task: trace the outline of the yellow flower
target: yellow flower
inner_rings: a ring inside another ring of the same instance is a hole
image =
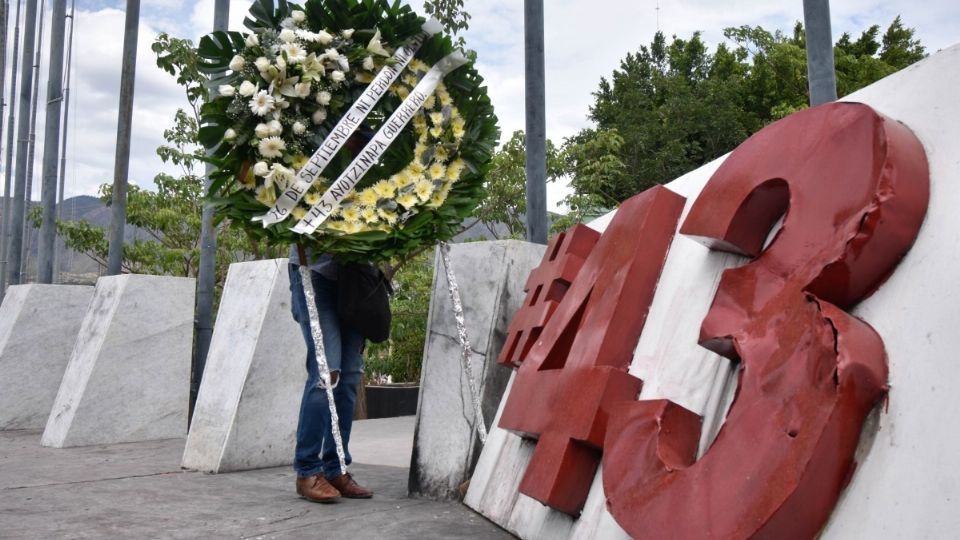
[[[437,208],[442,206],[449,194],[449,185],[443,189],[438,191],[431,197],[430,202],[426,205],[431,208]]]
[[[355,78],[357,82],[368,84],[373,81],[374,77],[371,73],[365,72],[357,72],[356,76]]]
[[[443,128],[439,126],[438,126],[431,129],[430,133],[433,137],[438,139],[442,137],[443,133]]]
[[[413,59],[409,65],[411,69],[417,72],[426,72],[430,69],[425,63],[418,59]]]
[[[436,126],[441,126],[443,122],[443,114],[439,112],[435,112],[430,114],[430,118],[432,123]]]
[[[415,162],[419,163],[422,159],[423,155],[427,150],[427,146],[423,144],[417,144],[414,150],[414,154]]]
[[[294,169],[298,171],[304,167],[308,163],[310,158],[304,155],[299,155],[292,158],[292,165]]]
[[[320,202],[321,198],[321,194],[311,191],[306,194],[304,198],[305,203],[311,206],[315,205]]]
[[[408,209],[414,206],[419,203],[419,199],[415,194],[411,192],[412,193],[405,193],[398,196],[396,200],[398,204]]]
[[[398,219],[398,215],[393,211],[382,208],[377,211],[380,218],[385,221],[391,225],[395,224]]]
[[[420,158],[418,156],[417,159],[407,167],[408,171],[410,172],[412,176],[418,176],[424,173],[425,169],[424,165],[420,162]]]
[[[246,189],[251,190],[255,188],[256,184],[256,177],[253,171],[253,167],[249,167],[245,176],[245,177],[239,179],[240,185]]]
[[[361,204],[368,206],[374,206],[379,199],[378,195],[373,188],[369,188],[364,190],[359,194],[358,199]]]
[[[453,126],[452,131],[452,133],[457,141],[461,140],[465,135],[465,131],[463,127],[461,127]]]
[[[396,185],[392,182],[388,180],[381,180],[375,184],[372,188],[377,195],[382,198],[392,198],[396,191]]]
[[[360,212],[361,217],[365,222],[370,223],[377,221],[377,212],[375,208],[367,206],[364,206]]]
[[[291,214],[294,219],[298,221],[302,219],[306,216],[307,210],[300,206],[296,206],[292,211]]]
[[[431,179],[436,180],[444,177],[446,173],[446,169],[442,164],[438,163],[434,163],[428,170],[428,174]]]
[[[434,188],[433,183],[425,180],[422,180],[417,183],[415,187],[415,191],[417,195],[422,201],[427,201],[433,193]]]
[[[437,95],[439,99],[442,106],[447,106],[452,104],[452,99],[448,92],[442,88],[437,89]]]
[[[352,234],[360,232],[364,229],[362,225],[359,221],[345,221],[344,224],[343,231],[348,234]]]
[[[407,87],[403,86],[401,86],[396,90],[397,95],[401,100],[406,99],[409,95],[410,91]]]
[[[446,162],[449,158],[449,153],[446,148],[441,146],[436,147],[433,159],[439,162]]]
[[[352,206],[343,208],[342,213],[343,219],[347,222],[354,222],[359,220],[361,216],[360,211],[356,206]]]
[[[410,185],[414,183],[414,180],[411,175],[407,170],[404,170],[391,177],[391,181],[396,185],[397,189],[401,189]]]
[[[412,74],[408,74],[403,78],[403,82],[407,85],[411,87],[415,87],[418,83],[418,79],[413,75]]]
[[[433,109],[436,104],[436,100],[435,95],[431,94],[427,99],[424,104],[425,109]]]
[[[273,206],[276,201],[276,193],[273,185],[265,185],[257,188],[256,193],[257,191],[256,199],[265,205],[269,206]]]
[[[412,121],[415,129],[418,133],[427,131],[428,127],[425,117],[422,115],[416,115]]]
[[[460,177],[465,167],[465,162],[461,159],[457,159],[450,164],[447,170],[446,175],[448,180],[452,182],[457,181]]]

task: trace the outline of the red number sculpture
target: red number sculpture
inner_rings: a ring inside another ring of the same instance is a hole
[[[576,515],[582,507],[598,465],[607,419],[604,406],[615,401],[636,399],[641,381],[626,374],[685,202],[684,198],[664,188],[655,188],[626,201],[591,253],[519,369],[500,421],[501,427],[539,440],[520,487],[520,491],[560,511]]]
[[[700,423],[695,414],[663,401],[623,403],[612,410],[604,446],[603,479],[609,509],[621,526],[635,538],[813,538],[821,530],[854,469],[853,457],[865,417],[886,393],[887,371],[883,341],[868,324],[842,311],[872,293],[889,275],[912,244],[924,218],[929,196],[928,171],[923,147],[908,129],[860,104],[835,103],[804,111],[768,126],[741,145],[716,172],[691,209],[681,231],[714,248],[757,257],[750,264],[723,273],[714,302],[701,327],[700,344],[741,363],[739,388],[720,434],[704,456],[695,462]],[[770,247],[762,249],[768,231],[785,210],[785,221]]]

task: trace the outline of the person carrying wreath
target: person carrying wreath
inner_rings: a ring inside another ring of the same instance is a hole
[[[294,467],[297,474],[296,492],[309,501],[324,503],[332,502],[341,497],[360,499],[372,498],[373,492],[357,483],[349,472],[342,474],[333,431],[327,391],[324,386],[317,362],[300,265],[305,263],[301,259],[298,248],[295,244],[291,249],[289,270],[291,297],[291,309],[294,319],[299,323],[307,348],[306,368],[307,374],[298,421]],[[349,442],[358,388],[362,377],[364,337],[355,329],[341,319],[338,313],[338,279],[341,268],[331,254],[323,254],[314,259],[306,251],[315,298],[323,340],[323,345],[330,373],[346,464],[351,464]]]

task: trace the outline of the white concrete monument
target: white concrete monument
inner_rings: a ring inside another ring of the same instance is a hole
[[[412,495],[438,499],[460,499],[460,487],[470,476],[482,447],[475,431],[475,414],[468,381],[463,366],[457,328],[442,260],[437,253],[427,335],[423,360],[417,422],[410,471],[409,491]],[[490,428],[511,370],[495,363],[505,340],[510,320],[523,301],[526,278],[542,259],[546,246],[511,240],[488,242],[475,242],[451,245],[450,258],[459,288],[465,316],[465,325],[472,350],[473,376],[479,386],[485,425]]]
[[[43,429],[48,417],[94,290],[93,286],[27,284],[8,287],[0,308],[0,430],[27,429]]]
[[[960,45],[946,49],[843,99],[865,103],[881,113],[906,125],[924,145],[930,168],[931,195],[926,220],[912,248],[886,283],[850,312],[868,322],[883,337],[888,357],[890,390],[887,402],[867,422],[856,457],[857,468],[819,537],[826,539],[867,538],[954,538],[960,528],[960,512],[956,511],[960,495],[960,438],[955,431],[960,395],[953,386],[960,378],[957,346],[954,338],[960,323],[960,211],[960,102],[955,98],[960,84]],[[704,417],[699,454],[704,454],[723,422],[737,384],[733,364],[697,345],[699,328],[711,304],[721,270],[744,262],[742,258],[713,251],[679,234],[674,239],[629,372],[644,381],[640,399],[668,399]],[[479,459],[465,503],[511,532],[527,539],[599,538],[612,540],[629,538],[607,511],[600,470],[596,475],[583,510],[578,519],[553,510],[518,492],[518,485],[534,450],[534,443],[495,427]],[[669,189],[687,198],[687,212],[706,183],[725,158],[721,158],[666,185]],[[609,222],[609,216],[591,225],[601,231]]]
[[[193,343],[195,279],[139,275],[100,277],[42,436],[42,446],[63,447],[117,443],[181,437],[186,433],[191,360]]]
[[[301,331],[291,314],[287,259],[231,264],[226,281],[215,328],[182,462],[184,468],[216,473],[286,465],[292,463],[299,406],[304,384],[306,349]]]

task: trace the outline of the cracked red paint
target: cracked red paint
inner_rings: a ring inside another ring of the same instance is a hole
[[[700,425],[693,413],[659,401],[623,403],[613,407],[604,445],[604,487],[609,509],[620,525],[635,538],[814,538],[823,526],[854,469],[853,457],[865,417],[886,393],[887,369],[883,341],[868,324],[843,312],[877,289],[913,243],[925,215],[929,194],[928,167],[922,146],[908,129],[861,104],[833,103],[804,111],[772,124],[746,141],[718,169],[692,208],[680,232],[712,247],[756,257],[750,264],[723,272],[714,301],[700,331],[700,344],[741,363],[738,392],[720,434],[702,458],[693,462]],[[770,246],[762,249],[769,229],[789,206],[783,226]]]

